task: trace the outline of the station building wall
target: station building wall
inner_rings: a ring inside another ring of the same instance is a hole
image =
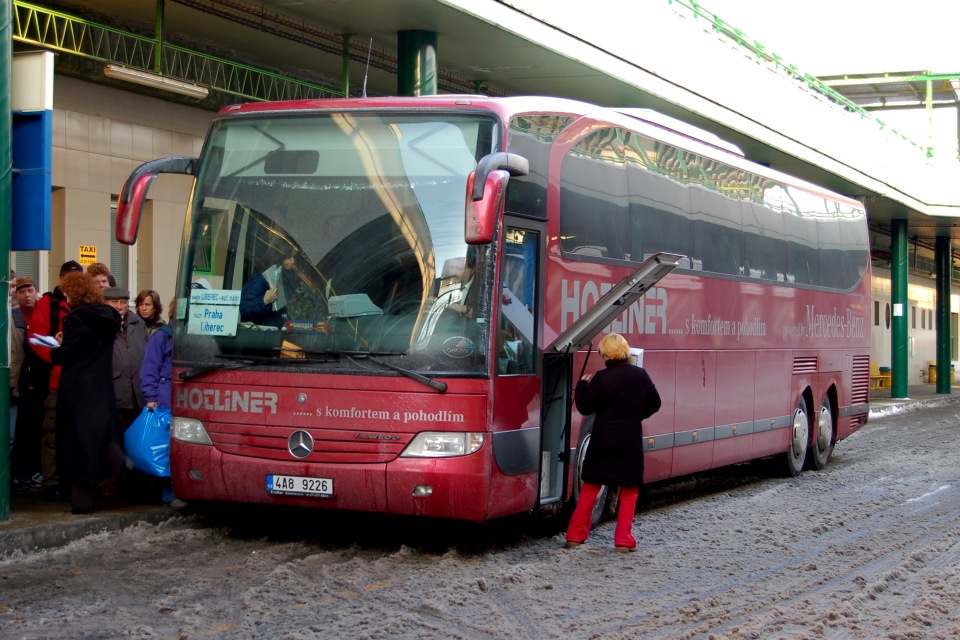
[[[936,359],[936,285],[933,279],[911,274],[908,279],[908,304],[905,310],[908,330],[908,384],[913,385],[929,382],[929,364]],[[872,294],[873,300],[871,336],[871,354],[880,366],[890,367],[892,362],[892,346],[891,342],[893,311],[891,299],[892,283],[890,270],[873,265]],[[950,301],[951,315],[950,327],[951,343],[951,362],[960,368],[957,348],[958,322],[960,315],[960,289],[954,285]]]
[[[37,277],[39,291],[49,291],[57,285],[60,265],[67,260],[80,260],[80,245],[96,247],[98,261],[107,264],[133,297],[142,288],[158,290],[165,308],[173,295],[183,224],[193,178],[182,176],[160,175],[151,188],[137,244],[129,248],[114,242],[111,214],[122,185],[132,170],[144,161],[167,156],[198,156],[213,112],[58,75],[54,79],[52,173],[51,250],[47,251],[17,252],[10,261],[20,274]]]

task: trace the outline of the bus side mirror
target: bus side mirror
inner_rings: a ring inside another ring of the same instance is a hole
[[[475,201],[468,197],[466,205],[465,230],[465,243],[470,244],[488,244],[492,241],[496,222],[498,218],[508,179],[508,172],[501,170],[489,172],[485,177],[485,182],[481,199]],[[468,176],[466,192],[470,193],[477,176],[476,170]]]
[[[195,175],[197,158],[172,157],[155,160],[144,163],[134,170],[122,186],[117,205],[115,235],[118,242],[128,245],[135,244],[138,235],[142,209],[149,188],[160,173],[171,173],[185,175]]]
[[[475,171],[468,176],[465,218],[465,243],[470,244],[486,244],[492,241],[496,222],[500,212],[507,184],[510,176],[521,176],[529,174],[529,164],[527,159],[519,155],[502,152],[497,152],[481,158]]]
[[[133,245],[138,237],[141,212],[146,193],[152,183],[156,178],[158,174],[149,174],[135,178],[131,176],[124,184],[121,190],[121,194],[127,194],[125,200],[122,196],[118,200],[116,213],[115,232],[116,239],[120,244]]]

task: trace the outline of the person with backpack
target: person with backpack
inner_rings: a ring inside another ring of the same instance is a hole
[[[148,339],[152,337],[165,323],[162,317],[163,309],[159,293],[153,290],[147,289],[143,289],[137,295],[135,301],[135,310],[144,323]]]
[[[43,344],[42,339],[54,338],[62,332],[63,321],[70,312],[70,306],[58,285],[52,292],[45,293],[36,303],[27,331],[27,344],[34,355],[47,366],[48,375],[41,371],[34,381],[36,388],[32,391],[43,396],[42,416],[40,425],[41,437],[41,470],[43,495],[52,498],[61,498],[57,468],[56,423],[57,391],[62,367],[52,364],[50,356],[51,347]],[[71,260],[62,265],[60,271],[60,279],[72,272],[83,272],[83,267],[75,261]],[[42,388],[45,381],[47,389]]]

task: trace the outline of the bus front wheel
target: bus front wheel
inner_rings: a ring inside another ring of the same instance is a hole
[[[795,409],[791,426],[790,448],[786,453],[786,472],[789,477],[796,477],[801,473],[806,459],[810,433],[810,427],[809,410],[805,399],[801,397]]]

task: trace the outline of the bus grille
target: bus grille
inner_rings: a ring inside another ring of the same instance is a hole
[[[399,455],[412,438],[412,434],[400,433],[379,434],[374,432],[360,432],[352,430],[323,430],[286,427],[239,425],[221,423],[208,426],[207,431],[219,451],[226,454],[284,461],[296,461],[312,463],[367,464],[391,462]],[[313,452],[305,458],[294,458],[288,448],[288,440],[293,433],[302,430],[310,434],[314,442]]]
[[[793,364],[793,375],[802,374],[812,374],[818,372],[818,359],[815,357],[795,357]]]
[[[855,405],[860,404],[867,404],[869,400],[870,376],[870,357],[867,355],[854,356],[853,361],[851,388],[851,404]]]

